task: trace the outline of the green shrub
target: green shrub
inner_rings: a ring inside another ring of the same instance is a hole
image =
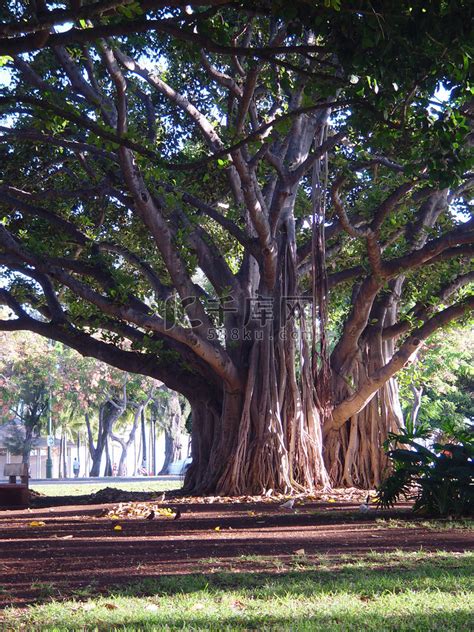
[[[400,435],[390,435],[387,446],[397,446],[387,452],[393,463],[393,471],[384,481],[378,489],[378,501],[382,507],[391,507],[402,495],[415,498],[414,510],[432,515],[443,516],[453,515],[460,516],[474,513],[474,443],[471,430],[460,431],[455,441],[447,443],[432,443],[431,450],[416,441],[417,436],[406,432]],[[397,447],[405,444],[407,448]]]

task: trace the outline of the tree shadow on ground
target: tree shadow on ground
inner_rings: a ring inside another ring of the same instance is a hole
[[[197,618],[191,619],[152,617],[145,619],[139,617],[124,624],[117,621],[112,630],[126,632],[139,630],[143,632],[162,630],[204,630],[208,632],[229,632],[237,630],[253,631],[306,632],[363,632],[460,632],[472,629],[468,627],[472,613],[469,608],[461,608],[450,612],[448,625],[440,612],[429,613],[421,612],[396,615],[379,613],[371,614],[369,621],[366,613],[348,614],[344,612],[335,615],[319,613],[301,616],[290,615],[286,617],[256,616],[251,619],[241,616],[219,617],[218,623],[211,623],[209,619]],[[92,629],[99,632],[111,631],[110,623],[104,625],[94,624]]]
[[[92,584],[89,591],[68,591],[66,585],[57,588],[57,594],[50,594],[34,603],[56,600],[102,598],[97,604],[98,611],[90,629],[101,630],[176,630],[223,630],[360,631],[458,631],[470,629],[471,610],[467,605],[452,604],[445,616],[442,607],[444,596],[431,606],[430,595],[461,593],[472,571],[468,561],[444,556],[442,560],[434,558],[425,560],[403,558],[381,560],[374,557],[357,562],[357,567],[344,563],[275,574],[238,572],[227,572],[143,577],[136,581],[110,586],[108,590],[99,590]],[[202,598],[210,609],[192,613],[193,608],[174,612],[160,608],[160,600],[188,595],[192,602]],[[80,600],[64,604],[64,620],[52,621],[51,629],[74,629],[74,616],[80,606]],[[279,603],[295,604],[283,617],[280,609],[273,614],[259,610],[258,604]],[[386,613],[387,600],[396,600],[408,594],[416,597],[408,604],[402,605],[398,615],[394,606]],[[127,610],[120,598],[148,597],[140,610],[136,605]],[[107,624],[101,625],[100,607],[110,607],[118,597],[119,606],[108,613]],[[237,601],[237,609],[231,605],[237,591],[242,602]],[[150,612],[145,603],[157,603],[156,611]],[[306,614],[298,612],[299,604],[303,604]],[[223,604],[229,604],[227,610],[219,611]],[[79,629],[89,629],[88,625],[79,624]],[[88,609],[86,617],[93,617]]]
[[[406,560],[393,560],[387,559],[385,563],[378,562],[376,568],[374,561],[362,560],[357,562],[356,571],[353,566],[345,564],[338,566],[337,562],[316,568],[313,563],[305,562],[304,558],[293,557],[293,564],[300,566],[297,570],[273,573],[265,572],[220,572],[180,575],[149,576],[132,583],[110,587],[110,594],[125,596],[175,595],[177,592],[189,594],[201,591],[219,592],[223,590],[242,589],[250,590],[260,597],[284,596],[290,594],[296,597],[310,597],[316,594],[361,593],[369,600],[383,593],[398,593],[406,590],[409,582],[423,583],[423,588],[450,592],[449,580],[471,576],[473,568],[466,564],[461,566],[455,558],[448,563],[445,558],[442,568],[435,560],[410,562]],[[355,573],[357,573],[357,584],[350,585]],[[240,566],[237,558],[235,566]],[[266,560],[271,563],[271,557]],[[305,564],[311,568],[305,569]]]

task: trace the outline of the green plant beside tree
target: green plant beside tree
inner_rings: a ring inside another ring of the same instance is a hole
[[[454,430],[456,436],[448,443],[433,442],[429,448],[421,443],[426,437],[426,431],[409,432],[399,435],[392,434],[388,440],[388,445],[403,446],[388,450],[388,455],[392,461],[394,469],[378,489],[378,501],[383,508],[391,507],[403,496],[415,499],[413,509],[429,515],[444,516],[453,516],[472,515],[474,511],[474,435],[472,426],[465,425],[463,429],[448,423],[445,429],[448,433]]]

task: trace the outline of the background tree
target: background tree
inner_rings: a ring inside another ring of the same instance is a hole
[[[0,332],[0,422],[13,422],[10,435],[6,440],[6,446],[12,453],[21,455],[23,463],[29,464],[31,450],[35,447],[36,441],[40,434],[47,417],[51,391],[56,385],[56,380],[54,360],[49,353],[48,341],[30,334],[20,335],[13,335]]]
[[[394,375],[412,359],[432,332],[467,313],[474,303],[462,290],[473,279],[465,264],[474,236],[468,209],[471,97],[468,89],[470,3],[433,3],[428,9],[421,3],[362,3],[348,9],[336,3],[201,3],[134,6],[130,21],[136,35],[113,39],[108,18],[91,14],[84,25],[79,19],[65,42],[48,33],[49,47],[31,56],[14,55],[7,65],[13,76],[0,99],[7,125],[3,125],[2,201],[5,217],[0,227],[0,261],[6,272],[0,300],[10,308],[13,317],[1,323],[3,329],[31,329],[120,368],[157,378],[189,399],[193,414],[193,464],[185,480],[188,490],[231,493],[302,489],[333,483],[376,485],[384,469],[383,439],[401,423]],[[344,317],[329,348],[328,309],[334,305]],[[449,101],[432,103],[440,82],[451,91]]]
[[[416,426],[426,429],[442,430],[448,426],[464,428],[467,421],[474,425],[474,335],[471,328],[441,331],[430,339],[415,363],[401,373],[400,380],[404,414]],[[417,415],[413,414],[413,407],[417,407]],[[414,400],[412,393],[416,393]]]
[[[6,445],[13,453],[22,455],[24,463],[28,463],[31,450],[35,445],[36,439],[44,433],[51,403],[53,433],[59,436],[59,478],[67,477],[67,442],[72,441],[78,442],[80,435],[87,435],[92,461],[92,476],[99,475],[104,453],[106,453],[105,471],[111,476],[110,443],[113,437],[123,446],[118,470],[123,474],[128,448],[133,441],[135,421],[130,431],[131,441],[122,442],[122,438],[113,435],[114,427],[121,416],[125,417],[123,428],[127,430],[130,420],[129,410],[138,410],[138,420],[142,410],[150,401],[158,385],[152,380],[136,375],[129,375],[90,358],[83,358],[72,350],[28,332],[9,334],[1,331],[0,372],[0,422],[14,422]]]
[[[183,443],[185,430],[186,408],[186,404],[181,402],[177,393],[168,389],[164,390],[163,389],[159,392],[160,397],[155,398],[154,406],[157,416],[160,421],[160,426],[163,430],[165,439],[165,453],[163,465],[159,474],[168,474],[169,466],[175,462],[180,461],[184,458],[183,449]]]
[[[111,433],[111,438],[121,446],[121,455],[119,460],[117,472],[119,476],[127,476],[127,471],[126,467],[128,450],[134,443],[136,439],[136,432],[140,423],[144,423],[147,407],[152,401],[156,391],[160,384],[151,380],[147,380],[138,376],[128,376],[128,380],[124,387],[124,392],[127,398],[127,404],[133,420],[131,426],[129,419],[126,425],[128,432],[128,437],[119,436],[117,433]]]
[[[157,386],[154,381],[137,375],[131,375],[90,358],[82,359],[74,352],[72,352],[73,364],[68,371],[69,378],[73,380],[73,387],[68,389],[67,395],[75,415],[83,419],[87,435],[87,442],[92,461],[91,469],[89,475],[93,477],[100,475],[104,454],[105,460],[103,476],[112,476],[111,444],[112,440],[116,441],[122,448],[118,466],[118,475],[125,475],[126,462],[128,450],[134,441],[137,427],[141,414],[148,404]],[[129,431],[128,438],[123,438],[117,431],[117,425],[122,420],[122,430]],[[130,414],[133,410],[132,423],[130,428]]]

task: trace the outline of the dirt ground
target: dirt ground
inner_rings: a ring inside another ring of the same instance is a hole
[[[53,586],[55,598],[78,596],[85,590],[98,594],[139,579],[175,574],[204,573],[228,570],[235,572],[271,572],[249,556],[267,556],[280,564],[272,567],[274,572],[282,572],[298,552],[313,560],[319,555],[349,554],[356,556],[373,551],[414,550],[462,552],[473,547],[472,532],[461,530],[433,530],[413,525],[413,517],[406,506],[396,511],[383,511],[375,508],[364,514],[359,511],[359,499],[352,498],[347,502],[332,498],[326,501],[306,499],[297,501],[293,509],[282,509],[279,502],[264,501],[260,502],[223,502],[219,499],[199,499],[181,498],[168,501],[135,504],[114,502],[91,505],[71,505],[0,511],[0,608],[10,605],[23,606],[43,598]],[[406,527],[390,528],[379,520],[390,516],[411,521]],[[165,509],[163,516],[157,512],[154,519],[145,519],[152,507]],[[182,512],[179,520],[172,519],[178,506]],[[172,509],[167,516],[165,507]]]

